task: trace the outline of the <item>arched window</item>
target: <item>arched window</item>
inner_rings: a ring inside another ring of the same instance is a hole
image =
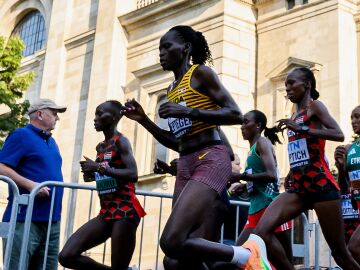
[[[161,161],[167,162],[168,153],[168,149],[164,146],[154,139],[153,148],[152,160],[152,164],[158,159],[163,160]],[[160,128],[168,130],[168,123],[167,119],[160,118],[158,111],[160,106],[167,101],[167,99],[165,95],[158,97],[158,100],[155,111],[155,122]]]
[[[22,53],[25,57],[33,54],[37,51],[43,48],[46,40],[45,22],[43,17],[39,11],[32,11],[23,18],[17,25],[13,31],[12,35],[18,35],[22,39],[26,46]]]

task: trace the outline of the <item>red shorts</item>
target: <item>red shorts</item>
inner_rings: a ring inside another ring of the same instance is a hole
[[[251,228],[255,228],[266,209],[267,208],[263,208],[263,209],[253,214],[248,214],[248,218],[246,223],[244,227],[244,229]],[[277,228],[276,227],[275,232],[281,232],[286,231],[292,228],[293,224],[293,222],[292,221],[288,221]]]

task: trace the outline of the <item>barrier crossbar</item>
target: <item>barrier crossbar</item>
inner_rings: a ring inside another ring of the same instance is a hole
[[[72,191],[85,190],[91,191],[90,200],[90,204],[89,211],[91,211],[91,206],[93,194],[96,190],[94,186],[81,184],[62,182],[50,181],[44,182],[35,187],[30,194],[24,195],[20,195],[15,183],[9,177],[0,176],[0,181],[6,182],[14,193],[14,201],[11,216],[11,220],[7,226],[9,228],[1,229],[4,225],[0,225],[0,236],[8,238],[4,260],[4,270],[8,269],[12,247],[12,242],[16,224],[16,215],[19,203],[27,206],[23,236],[20,256],[19,261],[19,270],[25,269],[30,229],[35,198],[38,191],[43,187],[47,186],[53,189],[51,200],[50,213],[50,221],[49,219],[45,248],[44,261],[42,269],[45,270],[49,241],[52,218],[54,207],[55,192],[57,188],[66,188]],[[159,269],[159,257],[160,253],[159,242],[161,232],[163,213],[163,199],[172,199],[172,195],[158,192],[151,192],[139,190],[135,194],[143,197],[142,204],[145,210],[147,198],[156,198],[160,200],[159,207],[159,214],[156,235],[157,241],[156,245],[155,264],[155,269]],[[304,244],[293,244],[293,231],[292,234],[292,244],[294,256],[304,258],[304,266],[309,268],[309,233],[312,229],[312,224],[308,222],[306,215],[301,215],[304,227]],[[146,217],[141,220],[139,246],[137,267],[132,269],[141,269],[142,261],[144,234],[144,230],[147,218]],[[239,206],[249,206],[249,202],[231,200],[230,203],[237,207],[236,216],[236,223],[235,240],[239,233],[238,229],[239,225]],[[105,258],[106,247],[104,245],[103,256],[103,263]],[[220,242],[223,242],[223,228],[222,230]],[[73,232],[71,231],[65,234],[65,238]],[[91,212],[89,212],[88,219],[91,219]],[[68,213],[68,217],[74,214],[75,213]],[[3,230],[8,232],[2,235]]]

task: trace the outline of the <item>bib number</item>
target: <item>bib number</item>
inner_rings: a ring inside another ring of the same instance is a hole
[[[172,117],[168,118],[168,124],[171,131],[177,139],[178,138],[179,138],[187,133],[191,130],[192,124],[192,120],[189,118],[183,117],[185,118],[170,118]],[[179,105],[187,107],[186,106],[186,102],[184,101],[178,103]]]
[[[252,191],[253,193],[254,185],[253,181],[247,181],[247,186],[246,184],[247,190],[247,192],[250,194]],[[248,168],[245,172],[248,174],[252,174],[252,169],[250,168],[249,170]]]
[[[351,203],[350,195],[343,195],[341,200],[342,206],[342,213],[343,219],[359,219],[359,214],[358,210],[354,210]]]
[[[309,164],[309,159],[310,159],[307,146],[307,143],[305,138],[301,139],[299,139],[288,143],[288,151],[290,166],[290,168],[292,168],[300,166],[305,166]]]
[[[349,174],[350,185],[353,190],[360,190],[360,170],[354,170],[356,171],[351,171],[347,174]]]
[[[117,190],[118,186],[117,180],[113,178],[106,175],[102,175],[97,172],[95,172],[96,188],[98,192],[99,195],[102,195],[115,192]],[[107,162],[106,165],[107,166],[108,166]]]

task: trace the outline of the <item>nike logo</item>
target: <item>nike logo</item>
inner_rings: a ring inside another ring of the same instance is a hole
[[[199,161],[200,160],[204,158],[209,152],[208,151],[203,154],[198,156]]]

